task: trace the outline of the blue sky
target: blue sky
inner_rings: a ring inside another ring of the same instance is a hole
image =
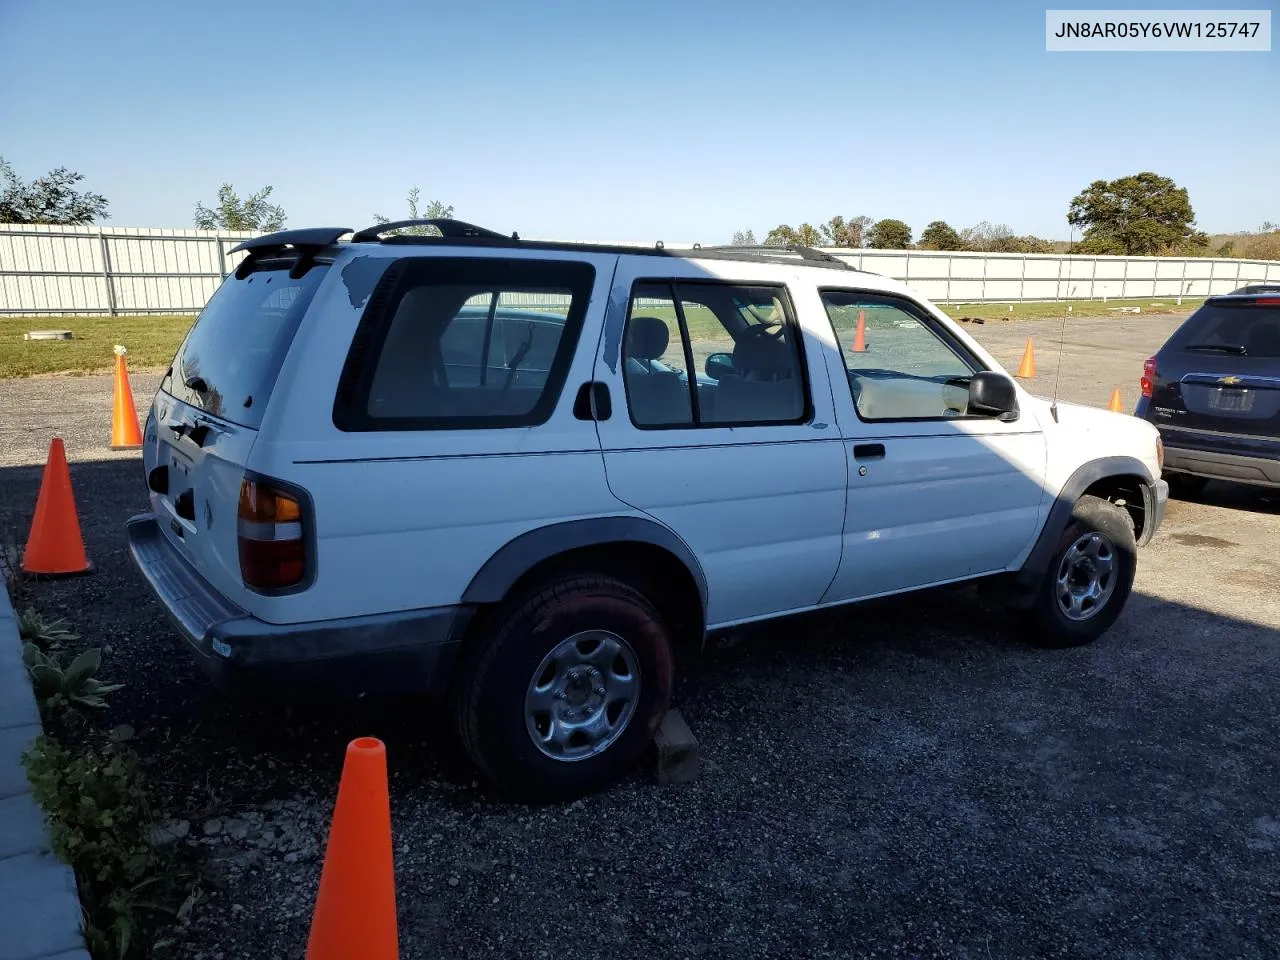
[[[1200,226],[1214,233],[1280,220],[1280,53],[1045,53],[1045,4],[790,2],[432,2],[180,3],[0,1],[0,153],[28,179],[61,164],[86,174],[84,185],[110,198],[112,225],[190,226],[195,201],[211,202],[224,179],[245,192],[270,183],[293,225],[367,226],[373,214],[403,215],[408,187],[455,205],[457,217],[523,235],[609,240],[726,242],[734,229],[824,221],[834,214],[903,218],[917,231],[937,217],[959,228],[981,220],[1007,223],[1017,232],[1065,239],[1069,199],[1092,180],[1152,169],[1188,187]]]

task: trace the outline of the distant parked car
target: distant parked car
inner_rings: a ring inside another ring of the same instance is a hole
[[[1280,286],[1275,286],[1277,293],[1238,293],[1210,298],[1180,326],[1155,356],[1145,363],[1136,415],[1156,425],[1165,443],[1164,473],[1174,494],[1195,494],[1210,478],[1280,488]]]
[[[1252,283],[1231,292],[1234,294],[1245,294],[1249,295],[1268,294],[1280,294],[1280,283]]]

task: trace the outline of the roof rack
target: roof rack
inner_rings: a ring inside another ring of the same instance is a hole
[[[472,224],[448,218],[402,220],[375,225],[353,233],[351,243],[475,245],[481,247],[517,247],[530,250],[555,250],[746,261],[781,264],[803,265],[868,273],[831,254],[802,244],[737,246],[727,245],[667,247],[660,241],[651,246],[543,240],[522,240],[517,233],[507,235]],[[248,255],[237,268],[236,275],[241,279],[251,270],[253,262],[264,257],[279,254],[296,253],[298,259],[290,273],[300,276],[313,264],[318,253],[353,231],[349,228],[328,227],[280,231],[244,241],[230,252],[247,251]],[[386,234],[409,227],[433,226],[440,234]]]
[[[838,269],[855,270],[852,266],[845,261],[810,246],[794,243],[782,245],[769,245],[765,244],[749,245],[721,245],[706,247],[695,245],[694,249],[700,251],[710,251],[718,253],[738,253],[765,257],[772,256],[776,257],[789,252],[798,255],[801,259],[830,266]]]
[[[510,237],[476,225],[448,218],[430,218],[426,219],[410,219],[375,225],[355,233],[351,242],[378,242],[382,240],[381,234],[408,227],[429,226],[436,228],[442,237],[451,239],[458,238],[476,238],[506,240],[519,240],[519,235],[513,232]]]

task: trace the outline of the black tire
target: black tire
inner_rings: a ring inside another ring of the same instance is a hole
[[[1091,643],[1111,627],[1120,614],[1131,591],[1136,569],[1136,544],[1133,521],[1125,509],[1101,498],[1083,495],[1075,505],[1071,519],[1061,536],[1029,612],[1031,638],[1041,646],[1057,648],[1075,647]],[[1089,608],[1087,618],[1071,619],[1059,601],[1059,577],[1067,554],[1082,537],[1093,533],[1100,534],[1109,545],[1114,581],[1105,599]]]
[[[1189,474],[1172,473],[1163,475],[1169,485],[1170,496],[1179,499],[1192,499],[1200,495],[1204,490],[1208,482],[1207,478]]]
[[[652,740],[670,702],[673,673],[670,631],[653,605],[633,587],[611,577],[579,575],[540,585],[506,603],[485,620],[463,650],[457,671],[453,699],[456,725],[465,750],[486,778],[511,798],[528,802],[564,801],[605,788],[629,773]],[[583,631],[607,631],[625,641],[639,669],[639,690],[629,720],[613,740],[594,755],[571,761],[549,757],[535,742],[526,722],[526,696],[542,662],[561,642]]]

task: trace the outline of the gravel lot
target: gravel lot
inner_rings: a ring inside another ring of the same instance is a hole
[[[346,742],[357,735],[379,735],[389,744],[403,957],[999,957],[1270,958],[1280,955],[1280,726],[1275,692],[1280,686],[1279,498],[1212,483],[1198,503],[1174,502],[1158,539],[1140,555],[1136,594],[1116,628],[1091,649],[1050,652],[1030,648],[966,590],[954,589],[744,633],[681,660],[676,700],[703,747],[704,775],[692,786],[658,788],[643,771],[615,790],[568,806],[533,809],[503,804],[476,784],[436,705],[412,700],[309,710],[232,704],[206,688],[128,562],[121,524],[146,504],[136,455],[109,454],[110,377],[0,381],[0,527],[24,536],[51,430],[62,427],[88,549],[99,570],[90,577],[35,585],[35,599],[47,612],[72,618],[88,641],[110,645],[104,673],[125,683],[102,724],[132,723],[164,816],[207,858],[204,896],[167,955],[186,958],[301,957],[328,816]],[[1173,328],[1176,318],[1073,321],[1063,362],[1062,397],[1104,406],[1115,385],[1132,408],[1141,363]],[[1012,369],[1029,334],[1036,339],[1039,393],[1051,390],[1057,323],[1018,321],[970,327]],[[156,377],[134,373],[135,396],[145,405]]]

